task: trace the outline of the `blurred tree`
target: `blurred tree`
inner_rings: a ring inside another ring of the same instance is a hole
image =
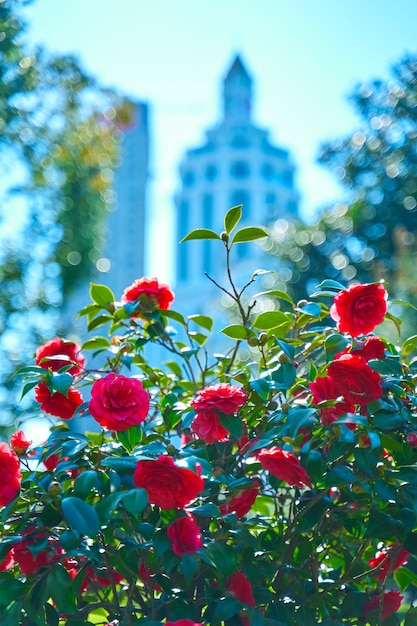
[[[340,204],[324,212],[314,226],[280,219],[273,225],[273,253],[280,257],[283,266],[278,273],[280,285],[298,298],[304,298],[324,276],[346,283],[353,279],[363,281],[387,279],[391,295],[411,300],[417,305],[417,284],[413,272],[417,247],[417,57],[408,56],[394,67],[391,80],[358,86],[352,97],[352,101],[361,119],[361,128],[346,140],[329,142],[321,148],[320,162],[332,168],[349,193],[349,204]]]
[[[112,91],[103,89],[81,69],[76,59],[70,56],[52,57],[41,49],[32,50],[24,39],[25,26],[18,11],[26,3],[22,0],[7,0],[0,3],[0,230],[0,279],[2,286],[0,293],[0,400],[2,404],[1,422],[10,422],[16,411],[13,384],[9,377],[21,360],[44,339],[53,336],[59,326],[59,308],[65,298],[94,273],[102,249],[105,218],[113,200],[112,171],[117,162],[118,146],[118,123],[127,121],[130,111],[130,104]]]

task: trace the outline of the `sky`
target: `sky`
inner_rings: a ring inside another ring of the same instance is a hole
[[[400,0],[394,5],[391,0],[172,0],[36,0],[23,11],[28,23],[28,41],[45,45],[51,52],[76,54],[85,70],[96,76],[101,83],[139,100],[147,101],[151,108],[151,130],[150,241],[149,272],[168,280],[171,276],[169,257],[162,250],[160,234],[170,235],[173,222],[173,196],[179,184],[178,167],[185,150],[202,143],[206,129],[219,121],[221,109],[221,82],[236,53],[240,54],[254,80],[254,122],[269,131],[272,142],[288,149],[297,168],[296,182],[301,195],[301,216],[310,222],[319,209],[343,198],[343,192],[332,173],[316,163],[320,144],[327,140],[342,138],[361,126],[348,98],[357,84],[379,78],[388,79],[391,66],[408,53],[417,53],[417,1]]]

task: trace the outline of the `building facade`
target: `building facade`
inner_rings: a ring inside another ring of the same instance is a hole
[[[295,167],[286,149],[272,145],[268,138],[268,132],[254,125],[252,118],[253,82],[240,57],[236,56],[223,81],[223,116],[220,122],[206,133],[206,140],[201,146],[187,151],[180,165],[181,186],[176,198],[177,240],[182,239],[190,230],[200,227],[213,229],[217,232],[223,231],[223,218],[226,211],[233,206],[243,204],[243,217],[241,225],[264,225],[284,215],[297,217],[299,199],[294,180]],[[202,275],[206,273],[217,280],[221,280],[225,272],[223,251],[218,241],[191,241],[177,246],[176,293],[176,308],[185,313],[202,312],[214,307],[213,299],[217,289]],[[260,247],[254,243],[238,245],[232,250],[233,264],[243,275],[245,268],[254,269],[264,256]]]
[[[124,289],[136,279],[142,277],[144,273],[147,243],[147,188],[149,176],[149,109],[147,104],[142,102],[136,102],[133,107],[132,116],[128,126],[124,127],[121,132],[120,163],[114,174],[114,188],[116,195],[114,209],[109,216],[106,229],[106,238],[105,257],[108,261],[108,271],[104,274],[105,282],[114,292],[116,299],[120,299]]]

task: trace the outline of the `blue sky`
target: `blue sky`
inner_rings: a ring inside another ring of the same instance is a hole
[[[395,5],[389,0],[250,0],[72,0],[35,0],[24,12],[29,24],[28,35],[31,41],[45,44],[52,52],[76,52],[85,68],[105,84],[151,104],[152,145],[151,164],[152,179],[151,190],[152,234],[164,222],[164,231],[169,232],[172,223],[173,195],[178,184],[177,169],[184,150],[201,142],[206,128],[217,121],[220,111],[221,81],[235,53],[240,52],[254,80],[255,93],[254,116],[256,123],[270,130],[272,141],[289,149],[297,166],[297,181],[302,197],[301,212],[309,220],[317,209],[343,196],[333,176],[315,163],[319,145],[323,140],[344,136],[360,124],[347,98],[356,84],[376,78],[388,78],[390,67],[408,52],[417,52],[417,1],[399,0]],[[149,272],[167,278],[171,277],[166,256],[157,253],[151,256]]]

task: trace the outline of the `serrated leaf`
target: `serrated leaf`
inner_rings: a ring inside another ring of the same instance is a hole
[[[100,528],[100,521],[98,516],[93,507],[78,497],[72,496],[63,499],[61,504],[63,513],[66,520],[71,528],[80,532],[82,534],[94,538],[97,534]]]
[[[268,232],[266,232],[263,228],[257,227],[244,227],[235,233],[232,239],[231,245],[252,241],[269,236]]]
[[[114,303],[115,297],[112,291],[107,286],[98,284],[90,283],[90,296],[94,303],[102,308],[106,308],[110,303]]]
[[[229,235],[241,219],[242,215],[242,205],[238,205],[228,210],[224,218],[224,228],[227,234]]]
[[[191,240],[211,240],[213,239],[220,240],[220,236],[214,231],[210,229],[202,228],[197,228],[188,233],[180,242],[181,243]]]

